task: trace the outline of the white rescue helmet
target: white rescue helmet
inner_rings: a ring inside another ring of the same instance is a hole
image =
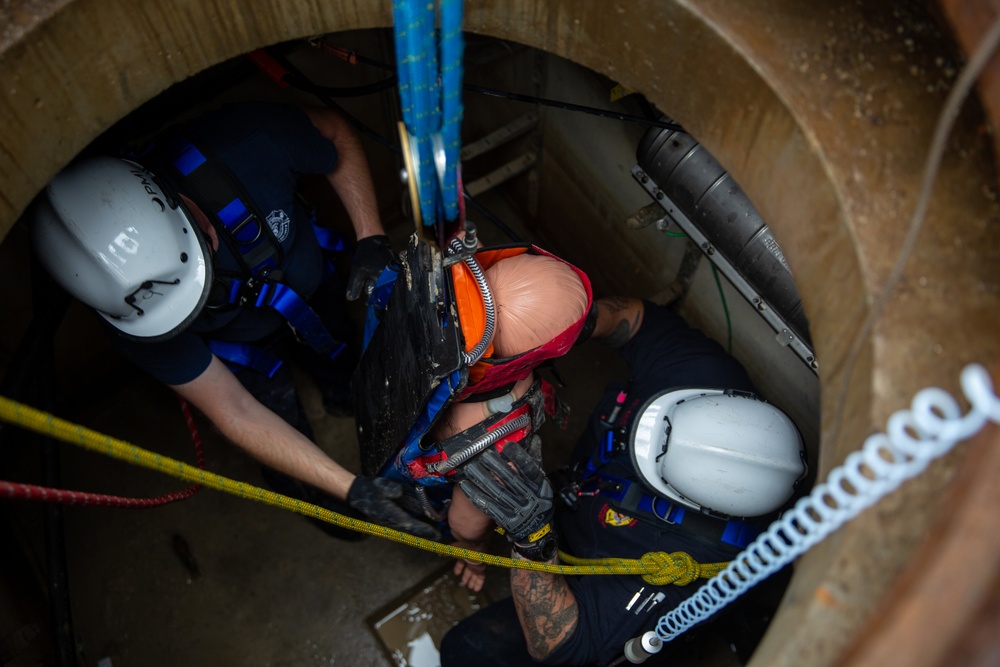
[[[56,281],[72,295],[98,312],[109,323],[130,338],[151,341],[168,339],[186,328],[205,305],[212,283],[212,268],[208,249],[193,217],[176,198],[167,196],[149,172],[135,162],[109,157],[95,157],[73,164],[55,177],[31,207],[31,234],[37,256]]]
[[[751,394],[707,389],[683,389],[665,392],[653,397],[641,409],[631,431],[629,445],[633,464],[645,484],[658,495],[692,509],[729,517],[751,517],[765,515],[778,509],[788,501],[807,470],[802,439],[792,420],[776,407]]]

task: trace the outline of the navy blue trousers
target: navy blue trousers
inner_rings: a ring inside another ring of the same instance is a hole
[[[512,598],[508,597],[482,609],[458,623],[446,634],[441,643],[441,667],[496,667],[540,665],[529,654]]]

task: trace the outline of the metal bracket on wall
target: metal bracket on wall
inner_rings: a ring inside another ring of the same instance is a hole
[[[528,113],[517,118],[498,129],[479,139],[462,147],[460,157],[463,162],[467,161],[496,148],[534,129],[538,121],[537,115],[533,113]]]
[[[653,302],[671,304],[679,302],[686,298],[703,254],[691,239],[684,235],[685,239],[685,248],[683,257],[674,280],[663,290],[652,297]],[[626,218],[625,223],[628,229],[637,230],[653,225],[658,231],[665,232],[671,231],[670,227],[675,227],[674,221],[665,213],[663,208],[657,202],[643,207],[639,210]],[[680,236],[680,229],[676,228]]]
[[[718,252],[703,233],[647,174],[638,164],[632,168],[632,175],[662,209],[666,216],[673,221],[716,267],[777,334],[776,339],[782,346],[789,347],[814,373],[818,373],[818,362],[810,346],[792,331],[784,319],[772,308],[755,288],[736,269],[722,253]]]
[[[464,146],[460,154],[461,161],[465,162],[495,149],[536,129],[538,124],[538,116],[535,111],[521,116],[483,137]],[[466,184],[465,188],[469,195],[474,197],[493,188],[535,166],[537,162],[537,151],[530,150],[480,178]]]
[[[466,188],[470,196],[474,197],[486,191],[495,187],[534,166],[537,160],[535,152],[529,152],[511,161],[483,177],[468,184]]]

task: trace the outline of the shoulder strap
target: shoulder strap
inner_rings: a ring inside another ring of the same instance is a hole
[[[220,241],[226,244],[241,266],[241,275],[229,275],[226,295],[227,303],[272,308],[284,317],[300,337],[318,352],[334,359],[346,346],[334,339],[307,302],[291,288],[281,282],[280,266],[285,252],[255,202],[224,162],[205,147],[195,145],[180,127],[167,129],[141,159],[154,163],[154,172],[167,181],[175,191],[183,193],[197,203],[219,233]],[[240,345],[214,349],[227,360],[254,367],[260,366],[260,356],[251,345]],[[272,373],[278,367],[269,359],[265,363]],[[322,238],[327,245],[333,245],[333,236]],[[222,277],[222,271],[216,271],[217,277]]]
[[[171,128],[158,142],[161,159],[160,167],[166,169],[164,176],[172,182],[178,190],[188,196],[201,207],[218,231],[220,238],[238,259],[248,277],[256,275],[263,269],[273,270],[282,263],[283,250],[253,199],[223,161],[205,147],[195,145],[180,128]]]

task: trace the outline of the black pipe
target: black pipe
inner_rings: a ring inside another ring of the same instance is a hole
[[[651,129],[643,136],[637,148],[637,162],[652,180],[760,296],[806,344],[811,346],[809,327],[802,303],[789,268],[773,235],[747,196],[733,178],[697,140],[684,132]]]

